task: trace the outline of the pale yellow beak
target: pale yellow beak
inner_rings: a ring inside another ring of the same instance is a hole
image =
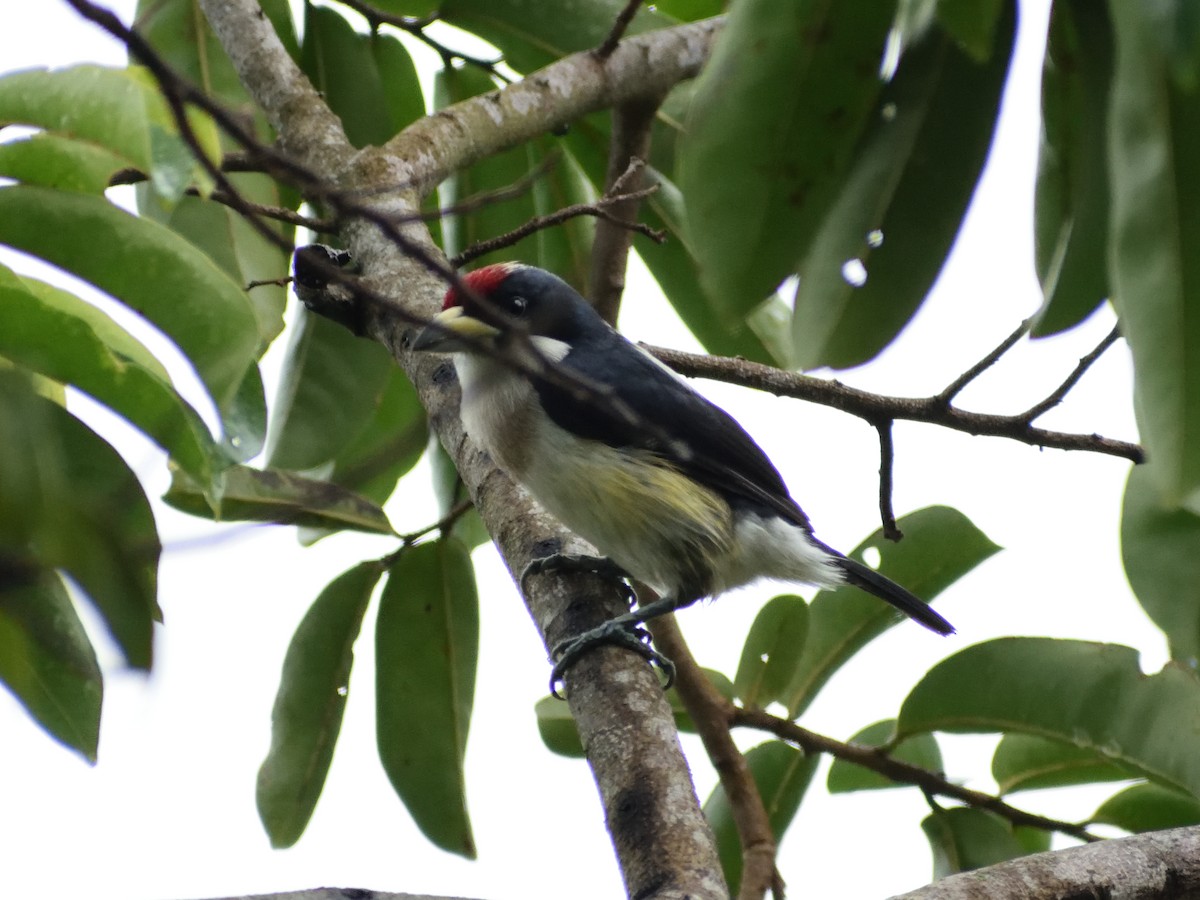
[[[467,341],[482,341],[490,339],[500,334],[500,330],[495,327],[480,320],[467,315],[461,306],[452,306],[436,315],[419,334],[410,348],[415,351],[425,351],[446,353],[453,352],[468,352],[473,349]]]

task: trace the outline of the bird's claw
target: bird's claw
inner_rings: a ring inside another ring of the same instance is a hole
[[[618,620],[605,622],[595,628],[559,643],[552,650],[552,657],[555,661],[550,678],[550,694],[559,700],[566,699],[558,692],[558,685],[563,682],[563,675],[583,654],[599,645],[612,645],[631,650],[659,668],[665,676],[664,691],[669,689],[674,683],[676,670],[673,662],[650,645],[650,633],[639,623]]]
[[[522,594],[528,594],[527,580],[534,575],[552,572],[587,572],[616,580],[622,584],[626,592],[628,604],[632,606],[635,596],[626,583],[630,577],[628,573],[609,558],[584,555],[556,553],[550,555],[533,559],[524,569],[519,579],[519,583]]]

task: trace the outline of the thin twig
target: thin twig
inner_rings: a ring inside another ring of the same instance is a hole
[[[425,44],[439,54],[445,62],[458,59],[468,64],[482,69],[506,82],[511,82],[510,78],[498,71],[497,67],[503,60],[503,56],[491,61],[450,48],[428,35],[424,29],[438,19],[437,14],[419,18],[392,14],[360,0],[337,0],[343,5],[358,12],[366,18],[372,31],[377,31],[380,24],[390,25],[404,31]]]
[[[904,535],[897,525],[894,512],[892,499],[894,479],[894,446],[892,429],[893,421],[888,419],[874,423],[878,433],[880,446],[879,493],[879,505],[883,535],[888,541],[899,542]]]
[[[1016,345],[1028,331],[1032,324],[1032,318],[1023,321],[1018,328],[996,347],[979,361],[955,379],[937,395],[937,401],[944,405],[949,406],[953,399],[972,381],[993,365],[1009,350]]]
[[[605,208],[609,205],[621,201],[632,195],[622,195],[614,198],[603,198],[591,204],[574,204],[547,215],[535,217],[514,230],[495,237],[474,243],[450,259],[451,266],[458,268],[490,252],[513,245],[538,231],[558,225],[572,218],[587,215],[615,223],[622,228],[643,234],[660,244],[667,239],[663,233],[641,223],[630,222],[617,218]],[[637,196],[646,196],[657,190],[656,186],[636,192]]]
[[[629,0],[615,19],[613,26],[603,42],[594,51],[596,56],[603,60],[611,56],[641,5],[642,0]]]
[[[1080,359],[1076,367],[1063,383],[1042,401],[1026,410],[1021,416],[1031,422],[1061,403],[1067,394],[1075,385],[1083,375],[1120,336],[1119,324],[1091,351]]]
[[[793,722],[770,714],[762,710],[734,708],[732,723],[736,726],[743,726],[767,732],[793,743],[810,753],[823,753],[874,771],[898,783],[915,785],[929,794],[953,798],[972,807],[990,811],[1019,826],[1026,826],[1068,835],[1083,841],[1092,842],[1102,839],[1079,824],[1046,817],[1011,806],[997,796],[966,788],[949,781],[945,776],[896,759],[874,747],[836,740],[805,729]]]

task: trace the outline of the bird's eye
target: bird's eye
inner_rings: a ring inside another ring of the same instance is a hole
[[[518,295],[511,298],[510,305],[512,314],[519,316],[525,313],[527,306],[527,300],[523,297]]]

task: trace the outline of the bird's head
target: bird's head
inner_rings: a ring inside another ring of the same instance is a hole
[[[548,271],[516,263],[499,263],[473,271],[462,278],[464,290],[451,287],[445,295],[442,310],[416,338],[411,349],[421,351],[470,353],[481,344],[494,343],[517,330],[525,332],[535,344],[569,346],[592,329],[604,327],[601,319],[580,295],[565,282]]]

